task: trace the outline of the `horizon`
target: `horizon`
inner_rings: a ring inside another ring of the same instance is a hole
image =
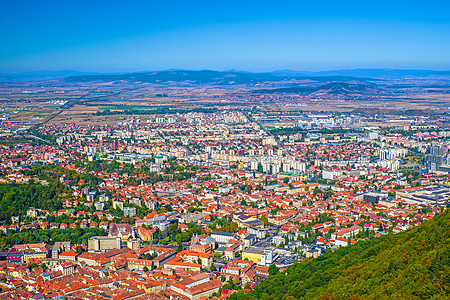
[[[399,68],[383,68],[360,68],[338,69],[329,69],[315,70],[281,69],[275,69],[263,71],[255,71],[232,69],[225,69],[221,70],[217,69],[183,69],[177,68],[169,69],[151,70],[129,71],[119,71],[103,72],[94,70],[92,71],[88,71],[72,69],[48,69],[28,70],[20,72],[0,72],[1,75],[18,75],[30,73],[42,73],[46,72],[53,73],[73,72],[80,73],[89,73],[101,75],[118,74],[148,73],[153,72],[169,72],[184,71],[199,72],[203,71],[222,72],[252,73],[264,73],[287,72],[302,72],[314,74],[318,73],[333,72],[356,71],[409,71],[442,72],[450,72],[450,68],[448,69],[430,69],[408,68],[401,69]]]
[[[273,70],[293,70],[314,71],[353,69],[386,69],[450,70],[450,28],[450,19],[446,13],[450,8],[450,3],[442,1],[431,1],[425,6],[420,1],[377,1],[376,5],[353,0],[343,2],[327,1],[316,3],[283,0],[275,5],[269,1],[249,1],[242,3],[233,0],[227,4],[202,1],[187,3],[176,1],[168,3],[153,3],[137,0],[130,4],[118,0],[68,3],[50,0],[43,3],[31,1],[6,3],[0,13],[0,27],[7,29],[0,32],[0,73],[19,73],[43,70],[77,70],[81,72],[122,73],[172,69],[195,70],[245,70],[251,72],[269,72]]]

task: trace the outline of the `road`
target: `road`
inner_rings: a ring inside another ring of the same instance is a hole
[[[33,135],[24,135],[27,137],[35,139],[40,140],[49,144],[50,144],[52,143],[48,141]]]

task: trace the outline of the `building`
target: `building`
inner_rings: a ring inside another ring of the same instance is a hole
[[[135,216],[136,214],[136,208],[134,207],[124,207],[123,210],[124,216]]]
[[[13,247],[8,252],[6,258],[7,261],[12,263],[23,264],[25,261],[25,252],[22,250],[18,250]]]
[[[15,245],[13,248],[18,251],[22,251],[24,254],[23,259],[26,264],[31,263],[37,261],[41,261],[46,258],[48,257],[50,251],[50,247],[48,244],[44,243],[37,243],[33,244],[27,244]]]
[[[216,231],[212,231],[211,234],[211,238],[212,238],[218,243],[225,243],[225,244],[229,243],[230,240],[236,240],[238,239],[236,235],[232,233],[226,232]]]
[[[242,254],[242,259],[252,261],[256,263],[260,262],[264,252],[264,248],[262,247],[250,247],[246,249],[245,249]]]
[[[226,265],[225,265],[220,269],[221,275],[225,276],[227,279],[231,277],[231,278],[240,280],[244,274],[252,270],[255,265],[255,263],[251,261],[247,261],[235,259],[230,262]]]
[[[70,251],[71,243],[70,241],[65,241],[67,242],[55,242],[55,243],[52,248],[51,252],[51,256],[53,259],[57,259],[59,258],[59,254],[63,252],[67,252]]]
[[[150,228],[150,229],[139,226],[138,229],[138,233],[140,238],[144,241],[153,241],[154,238],[157,232],[157,227]]]
[[[380,150],[379,154],[379,158],[381,161],[386,160],[388,160],[390,158],[389,154],[389,150],[384,148]]]
[[[243,248],[248,248],[254,244],[257,240],[257,236],[254,234],[250,234],[244,238],[243,243]]]
[[[213,261],[213,255],[209,253],[197,252],[195,252],[187,250],[183,250],[176,255],[180,257],[181,257],[184,262],[190,262],[201,263],[202,268],[206,268],[210,269],[211,266]]]
[[[109,237],[103,236],[95,236],[88,239],[88,251],[91,252],[105,252],[114,249],[120,249],[121,247],[121,238],[119,237],[107,236]]]
[[[192,277],[176,282],[172,283],[170,287],[171,290],[188,298],[194,300],[204,297],[207,298],[218,291],[221,285],[220,281],[216,279],[211,280],[203,274],[201,273]]]
[[[64,252],[60,253],[59,258],[60,260],[75,261],[76,261],[79,254],[75,252],[71,251],[66,251],[68,252]]]
[[[129,237],[133,237],[133,231],[131,225],[130,225],[127,223],[122,223],[118,224],[112,223],[110,227],[109,234],[109,236],[116,237],[120,237],[122,241],[124,241],[128,240]]]
[[[153,266],[153,264],[152,260],[150,260],[129,258],[127,260],[127,269],[132,270],[139,271],[143,271],[145,267],[146,268],[149,270],[152,270]]]
[[[349,228],[345,228],[331,234],[331,238],[333,239],[337,239],[338,237],[347,238],[352,237],[359,233],[361,230],[362,232],[362,227],[360,226],[356,225]]]
[[[440,166],[446,163],[446,156],[448,151],[446,147],[439,145],[431,145],[433,146],[429,147],[424,161],[425,167],[428,171],[438,171]]]
[[[252,261],[258,264],[259,265],[268,266],[274,262],[278,256],[279,255],[275,252],[275,248],[271,247],[259,247],[253,246],[246,249],[244,250],[242,254],[242,259]]]
[[[382,200],[387,199],[387,195],[384,193],[378,193],[370,192],[372,193],[367,193],[363,195],[363,200],[368,203],[377,204],[378,204],[380,200]]]
[[[202,236],[194,235],[191,240],[191,243],[189,249],[190,251],[207,253],[211,253],[215,246],[215,242],[210,236],[200,235]]]
[[[102,202],[96,201],[94,204],[94,205],[96,209],[96,210],[103,211],[105,204],[106,203]]]
[[[127,242],[127,247],[135,251],[139,250],[140,248],[140,240],[138,239],[129,239]]]
[[[164,264],[164,268],[170,269],[183,270],[197,271],[201,272],[202,265],[197,263],[190,262],[186,262],[182,261],[182,257],[177,256],[176,257],[169,261],[165,263]]]
[[[224,256],[229,260],[231,260],[235,258],[235,255],[241,248],[242,243],[241,242],[237,242],[231,245],[227,248],[226,248],[224,252]]]
[[[248,215],[244,213],[235,213],[233,217],[233,221],[237,222],[239,226],[244,228],[253,227],[262,228],[264,227],[264,223],[256,218]]]

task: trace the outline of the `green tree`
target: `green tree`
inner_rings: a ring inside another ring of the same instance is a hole
[[[268,269],[269,276],[270,275],[275,275],[279,273],[279,269],[278,266],[277,268],[275,264],[271,264]]]
[[[179,252],[183,251],[183,246],[181,242],[182,241],[178,242],[177,249],[176,251]]]

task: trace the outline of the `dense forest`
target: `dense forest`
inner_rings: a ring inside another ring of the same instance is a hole
[[[80,161],[80,162],[75,163],[75,167],[83,167],[86,171],[103,172],[110,174],[114,172],[120,175],[127,174],[130,176],[135,175],[145,177],[140,179],[148,183],[156,183],[162,181],[180,181],[192,178],[200,171],[206,171],[209,169],[194,165],[185,165],[179,164],[175,158],[169,158],[166,163],[169,163],[162,170],[164,175],[158,174],[154,172],[150,172],[149,164],[153,161],[154,163],[154,157],[151,160],[147,160],[138,167],[129,163],[121,163],[114,160],[110,161],[104,160],[95,160],[86,165]],[[129,177],[127,181],[131,184],[138,184],[137,179],[133,177]]]
[[[328,253],[315,259],[296,264],[285,272],[272,275],[253,290],[248,293],[241,291],[232,295],[230,299],[360,299],[448,299],[450,295],[450,241],[449,237],[450,229],[450,214],[448,210],[417,227],[395,235],[391,234],[379,238],[362,241],[357,244],[339,249],[333,253]]]
[[[78,227],[74,229],[70,228],[64,229],[34,229],[24,230],[19,232],[9,231],[7,235],[0,233],[0,249],[7,249],[17,244],[35,243],[44,242],[48,243],[52,245],[56,242],[70,241],[74,244],[87,244],[87,240],[91,237],[105,234],[106,230],[98,227],[92,228],[82,228]]]
[[[190,112],[207,113],[214,113],[218,111],[218,109],[213,107],[211,108],[203,108],[203,107],[184,109],[177,109],[161,108],[159,107],[154,109],[138,110],[134,109],[122,110],[114,110],[106,109],[100,112],[100,110],[92,115],[98,116],[115,115],[137,115],[135,114],[144,115],[151,115],[174,114],[185,114]]]
[[[84,180],[85,184],[95,187],[99,182],[98,178],[88,173],[80,174],[55,165],[51,165],[40,167],[25,171],[25,175],[42,180],[40,183],[33,180],[28,183],[22,184],[0,184],[0,221],[4,224],[11,224],[11,216],[23,216],[30,207],[34,207],[40,209],[52,211],[56,211],[62,208],[62,201],[67,198],[71,198],[72,190],[60,182],[59,178],[63,176],[73,185],[77,185],[80,180]]]
[[[25,215],[28,208],[33,207],[39,208],[52,211],[55,211],[61,208],[62,201],[58,196],[65,190],[60,186],[46,186],[34,183],[30,183],[28,184],[0,184],[0,220],[2,223],[11,224],[11,216],[18,216]]]
[[[59,179],[64,176],[66,181],[67,179],[70,185],[79,185],[79,181],[82,180],[86,183],[80,186],[88,185],[94,187],[100,183],[100,179],[97,177],[89,173],[78,173],[72,170],[67,169],[57,165],[47,165],[25,171],[25,175],[38,177],[40,179],[45,180],[54,186],[62,186]]]

